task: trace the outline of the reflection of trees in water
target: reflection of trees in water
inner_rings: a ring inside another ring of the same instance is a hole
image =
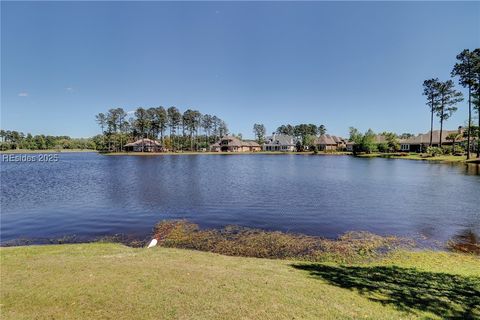
[[[460,173],[468,175],[480,175],[480,164],[476,163],[472,163],[450,162],[448,163],[442,163],[442,166],[449,166],[453,168],[456,168],[459,172]]]
[[[465,167],[465,173],[468,175],[480,175],[480,164],[466,164]]]
[[[455,235],[452,239],[448,241],[448,247],[453,250],[458,251],[471,253],[480,254],[480,238],[478,234],[476,234],[473,230],[469,229],[463,229],[459,234]]]

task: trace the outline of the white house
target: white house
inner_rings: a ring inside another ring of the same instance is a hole
[[[294,152],[296,148],[295,146],[296,142],[295,138],[289,135],[277,134],[274,133],[271,137],[267,137],[265,142],[262,146],[262,150],[265,151],[275,151],[290,152]]]

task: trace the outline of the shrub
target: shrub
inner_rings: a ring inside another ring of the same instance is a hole
[[[465,148],[459,145],[456,145],[454,151],[454,155],[464,155],[465,153]]]
[[[452,154],[452,150],[453,150],[452,146],[443,146],[443,154]]]
[[[391,151],[389,149],[389,145],[386,143],[380,143],[378,144],[377,145],[378,151],[383,153]]]
[[[428,154],[433,157],[435,156],[442,155],[443,153],[443,152],[442,148],[436,147],[428,147],[427,150],[427,154]]]

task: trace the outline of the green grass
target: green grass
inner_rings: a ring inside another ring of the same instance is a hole
[[[1,248],[1,307],[2,319],[407,319],[480,318],[480,260],[476,256],[441,252],[397,252],[376,262],[348,265],[225,256],[213,253],[158,247],[148,249],[127,247],[120,244],[94,243],[84,244],[17,247]]]
[[[54,153],[69,153],[88,152],[97,152],[97,150],[87,149],[50,149],[40,150],[20,149],[16,149],[12,150],[8,150],[0,151],[1,154],[33,154]]]
[[[421,154],[414,153],[410,153],[403,155],[399,153],[372,153],[370,154],[361,154],[356,156],[366,158],[372,158],[376,157],[385,158],[397,159],[416,160],[430,161],[445,162],[466,162],[466,156],[442,155],[431,157],[427,157]]]

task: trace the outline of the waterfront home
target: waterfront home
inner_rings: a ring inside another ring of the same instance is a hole
[[[294,137],[292,136],[280,134],[275,134],[275,132],[272,136],[268,137],[267,137],[265,142],[262,146],[262,150],[265,151],[275,151],[290,152],[294,152],[296,149],[296,141]]]
[[[354,148],[355,142],[351,141],[347,141],[349,142],[346,142],[346,151],[353,152],[354,150]]]
[[[408,139],[400,140],[400,150],[404,152],[425,152],[430,145],[430,130],[429,132],[412,137]],[[448,140],[446,139],[449,134],[454,133],[463,134],[463,128],[461,127],[457,130],[443,130],[442,135],[441,141],[444,146],[453,144],[453,140]],[[440,147],[440,130],[434,130],[432,133],[432,147]],[[460,143],[466,140],[463,136],[454,143]]]
[[[340,137],[327,134],[323,134],[325,135],[322,135],[316,139],[315,144],[320,151],[329,151],[342,150],[346,149],[347,145],[347,143],[344,139]]]
[[[131,143],[129,143],[124,146],[124,150],[126,151],[139,152],[158,152],[162,151],[162,147],[160,143],[154,140],[149,139],[147,138],[143,138]]]
[[[215,152],[254,152],[261,151],[261,147],[256,141],[242,140],[233,136],[226,136],[222,138],[216,143],[211,146],[211,150]]]

